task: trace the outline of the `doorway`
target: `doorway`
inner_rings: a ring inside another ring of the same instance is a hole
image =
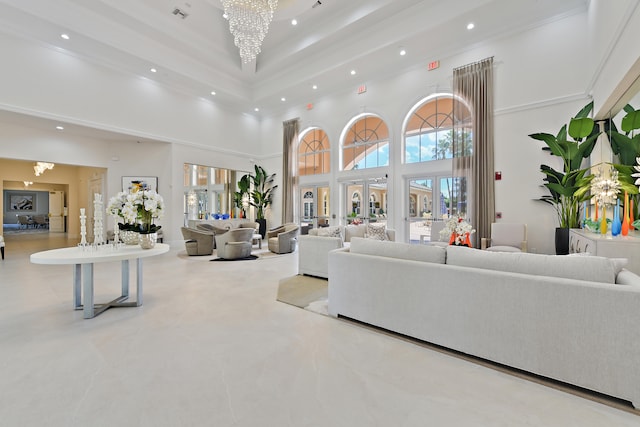
[[[387,182],[386,178],[372,178],[364,180],[359,180],[344,184],[345,194],[346,200],[345,205],[344,220],[346,224],[354,224],[374,222],[386,223],[389,214],[388,209],[388,195]]]
[[[317,185],[308,185],[300,188],[300,223],[301,227],[313,228],[329,226],[330,216],[330,189],[328,185],[323,184]]]
[[[408,234],[410,243],[418,243],[428,241],[435,241],[439,240],[439,231],[442,227],[443,221],[447,219],[450,213],[450,207],[453,184],[453,179],[449,177],[426,176],[424,177],[411,178],[407,180],[407,192],[408,196],[406,209],[408,214],[407,219]]]

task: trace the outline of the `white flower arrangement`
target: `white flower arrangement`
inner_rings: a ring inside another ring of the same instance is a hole
[[[444,228],[440,232],[440,239],[443,240],[450,239],[453,234],[454,238],[452,244],[460,245],[464,245],[468,237],[476,231],[462,216],[456,215],[458,216],[452,216],[445,224]]]
[[[131,193],[124,192],[120,192],[115,196],[110,199],[106,210],[108,214],[122,217],[124,221],[125,225],[129,225],[129,229],[133,228],[137,229],[142,233],[150,233],[157,232],[161,227],[153,224],[154,218],[161,218],[164,213],[164,200],[157,192],[148,190],[139,190]]]
[[[640,188],[640,157],[637,157],[636,160],[637,165],[634,165],[633,167],[637,172],[630,175],[636,179],[634,183],[634,184]]]

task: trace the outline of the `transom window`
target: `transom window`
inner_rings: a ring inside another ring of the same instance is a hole
[[[319,128],[312,128],[301,135],[298,152],[298,166],[299,176],[308,175],[325,174],[330,172],[330,149],[329,140],[325,131]]]
[[[370,114],[366,114],[357,118],[346,131],[343,142],[343,170],[350,170],[389,166],[389,132],[386,123],[379,117]]]
[[[427,98],[423,103],[416,106],[407,121],[404,134],[405,140],[405,163],[413,163],[447,159],[451,159],[455,151],[470,154],[472,143],[472,136],[470,129],[460,130],[460,122],[469,118],[470,111],[460,103],[455,107],[459,110],[454,117],[454,101],[451,95],[437,95]],[[454,124],[456,124],[456,130],[454,133]]]

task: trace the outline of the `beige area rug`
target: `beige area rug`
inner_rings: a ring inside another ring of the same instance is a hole
[[[291,277],[285,278],[280,280],[278,290],[277,301],[285,303],[324,315],[328,315],[327,303],[328,291],[328,281],[325,279],[301,275],[296,275]]]

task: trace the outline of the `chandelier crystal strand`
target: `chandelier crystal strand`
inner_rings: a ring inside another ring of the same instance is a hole
[[[238,49],[243,63],[248,63],[253,61],[260,52],[262,43],[268,31],[275,10],[277,6],[277,0],[221,0],[225,14],[228,18],[230,31],[234,37],[234,42]]]

